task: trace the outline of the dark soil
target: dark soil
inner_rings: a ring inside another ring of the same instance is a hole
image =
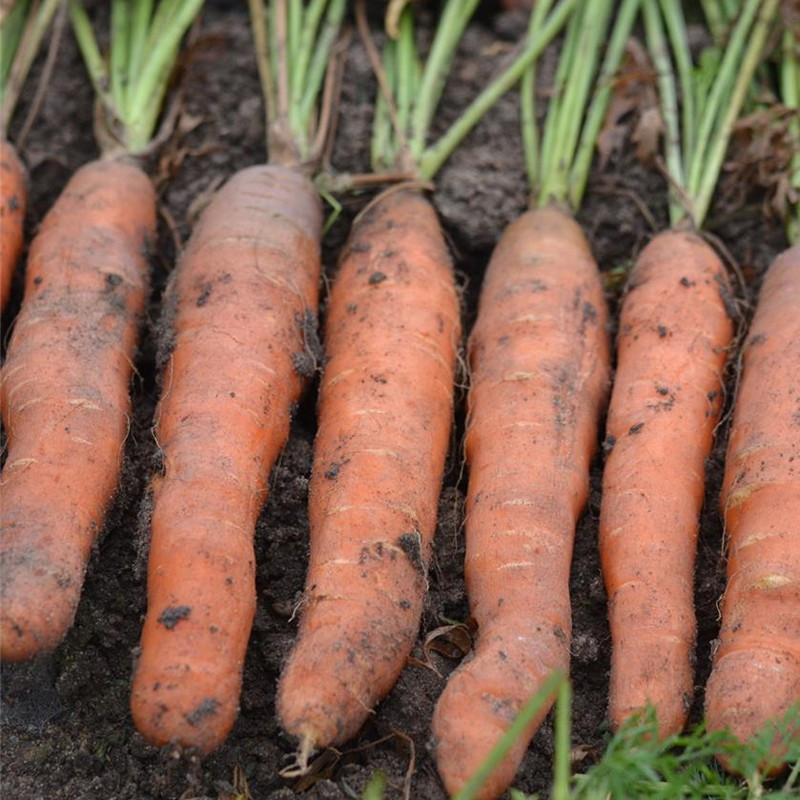
[[[293,744],[279,730],[274,709],[276,680],[297,629],[291,613],[302,590],[307,552],[307,489],[313,444],[316,385],[311,387],[295,418],[290,441],[272,475],[270,496],[256,533],[259,605],[245,670],[240,717],[227,743],[207,759],[147,746],[134,731],[127,705],[131,667],[146,603],[140,518],[146,515],[146,482],[152,466],[151,423],[157,395],[156,346],[159,299],[176,253],[176,240],[185,241],[201,201],[234,171],[265,159],[262,105],[244,4],[217,2],[209,7],[185,68],[186,110],[197,122],[152,166],[162,180],[163,224],[147,327],[136,364],[138,376],[133,385],[135,416],[127,449],[125,474],[104,535],[91,561],[74,627],[54,654],[33,664],[2,667],[3,796],[10,798],[76,800],[80,798],[231,798],[247,784],[253,799],[291,798],[301,787],[278,776],[293,754]],[[504,225],[524,209],[527,193],[519,135],[517,97],[512,92],[489,114],[440,173],[434,198],[451,242],[464,292],[465,327],[473,321],[483,269]],[[323,755],[304,798],[354,798],[378,769],[386,773],[391,797],[401,797],[406,774],[411,772],[411,798],[445,798],[429,752],[429,723],[435,701],[456,661],[433,654],[436,671],[412,662],[358,737],[339,753]],[[601,463],[593,468],[591,500],[578,528],[571,585],[573,601],[573,743],[587,755],[575,767],[584,768],[604,749],[610,637],[596,547]],[[74,43],[66,35],[47,97],[22,154],[30,169],[31,196],[27,232],[31,235],[73,171],[96,154],[92,131],[92,94]],[[666,223],[665,184],[656,171],[639,165],[628,149],[614,157],[604,172],[593,172],[580,216],[601,266],[608,271],[627,265],[653,233],[639,206],[647,208],[659,226]],[[466,476],[461,469],[458,437],[463,430],[463,399],[459,398],[456,432],[441,500],[434,561],[419,641],[445,619],[465,620],[469,612],[464,592],[462,510]],[[724,574],[718,506],[725,428],[709,464],[708,502],[702,517],[697,588],[699,630],[694,720],[699,717]],[[453,119],[502,61],[524,25],[521,17],[495,11],[490,4],[469,30],[444,98],[439,125]],[[374,85],[362,47],[354,36],[350,48],[333,166],[349,173],[366,169]],[[780,227],[755,205],[738,210],[737,228],[722,221],[728,210],[720,210],[714,232],[724,239],[750,283],[740,305],[745,311],[767,262],[785,245]],[[551,777],[552,731],[549,720],[535,737],[515,782],[524,791],[546,791]],[[330,276],[350,221],[366,197],[344,199],[344,212],[326,239],[325,266]],[[21,276],[3,323],[4,337],[20,301]],[[618,288],[609,286],[609,300],[615,308]],[[23,98],[17,118],[25,116],[28,98]]]

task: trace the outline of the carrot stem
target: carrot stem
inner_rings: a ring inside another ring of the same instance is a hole
[[[586,115],[580,141],[576,151],[571,171],[569,200],[573,211],[579,208],[585,189],[597,139],[610,100],[615,77],[619,69],[628,39],[638,12],[641,0],[623,0],[618,10],[596,86],[594,95]]]
[[[538,184],[539,170],[538,154],[539,140],[535,114],[535,79],[536,65],[535,60],[521,78],[520,102],[522,129],[522,140],[529,185],[532,187]],[[530,19],[528,35],[533,36],[540,27],[552,4],[552,0],[539,0]]]
[[[134,76],[140,73],[146,56],[147,35],[153,12],[153,0],[141,0],[132,8],[131,19],[131,27],[129,45],[128,76]]]
[[[478,0],[447,0],[441,19],[437,27],[431,49],[426,61],[412,118],[409,146],[411,158],[416,160],[421,157],[425,148],[429,127],[443,90],[453,57],[468,22],[477,7]]]
[[[661,14],[654,2],[645,2],[643,8],[644,24],[648,47],[657,72],[662,116],[665,127],[664,145],[667,169],[674,183],[670,187],[669,214],[672,225],[676,225],[686,213],[680,196],[676,196],[675,186],[684,187],[686,182],[682,154],[676,84]],[[676,13],[681,14],[679,8]]]
[[[562,0],[535,36],[529,38],[523,50],[505,70],[477,96],[463,113],[433,145],[429,146],[420,157],[418,163],[418,174],[421,180],[430,180],[455,149],[493,104],[501,97],[521,78],[525,71],[560,31],[576,4],[577,0]]]
[[[5,134],[10,123],[20,92],[46,32],[57,11],[60,0],[43,0],[30,10],[26,3],[19,1],[8,13],[3,21],[0,43],[0,57],[2,61],[0,87],[0,133]],[[22,30],[16,26],[24,19]]]
[[[746,93],[762,53],[771,24],[776,14],[779,0],[752,0],[745,7],[734,34],[735,35],[751,8],[758,13],[743,59],[733,73],[736,79],[725,111],[711,140],[704,164],[700,164],[699,160],[697,189],[692,193],[694,201],[694,223],[699,227],[706,216],[721,167],[732,129],[739,114]],[[726,51],[720,73],[722,75],[731,49]]]
[[[111,38],[110,61],[111,94],[115,107],[124,115],[129,78],[128,71],[131,25],[130,12],[131,8],[128,0],[112,0],[111,7]]]
[[[789,123],[790,138],[795,144],[795,149],[790,163],[789,182],[795,193],[793,208],[787,216],[787,234],[790,243],[795,243],[800,237],[800,148],[798,144],[800,140],[800,58],[798,54],[800,42],[787,27],[783,34],[782,41],[783,56],[781,63],[781,94],[784,105],[795,112]]]

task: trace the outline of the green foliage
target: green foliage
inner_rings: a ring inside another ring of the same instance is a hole
[[[181,40],[202,7],[203,0],[122,0],[111,0],[111,45],[107,59],[101,54],[91,23],[80,0],[70,0],[70,17],[88,72],[105,112],[104,122],[109,141],[100,142],[105,149],[119,148],[134,155],[144,152],[152,140],[173,67],[178,55]]]

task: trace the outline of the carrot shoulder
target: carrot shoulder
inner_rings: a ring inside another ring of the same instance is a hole
[[[682,729],[693,695],[692,658],[696,629],[693,602],[693,577],[699,514],[704,500],[705,466],[722,402],[724,364],[734,330],[726,308],[728,284],[722,264],[710,246],[695,234],[670,231],[655,237],[637,259],[622,306],[617,342],[618,362],[607,422],[607,445],[611,448],[605,464],[600,522],[600,553],[608,597],[612,645],[610,716],[615,727],[650,703],[656,707],[659,729],[664,736]]]
[[[13,276],[23,244],[23,227],[27,198],[25,170],[12,144],[4,139],[0,138],[0,171],[2,191],[0,198],[0,312],[5,307],[10,295]]]
[[[266,496],[269,473],[288,436],[292,406],[298,401],[305,381],[296,369],[296,359],[303,353],[305,316],[316,314],[320,263],[321,206],[313,185],[297,171],[275,166],[257,166],[243,170],[230,179],[206,209],[175,272],[166,306],[172,306],[172,348],[166,364],[155,429],[164,471],[153,479],[152,535],[148,564],[148,606],[133,683],[132,710],[137,729],[151,742],[161,745],[172,742],[209,752],[223,741],[236,719],[246,648],[255,610],[254,526]]]
[[[123,162],[103,161],[87,164],[75,174],[44,221],[31,247],[27,268],[25,294],[2,371],[2,409],[8,437],[8,456],[0,480],[3,495],[0,540],[0,582],[3,588],[0,615],[0,655],[6,660],[21,660],[56,647],[73,620],[91,547],[102,527],[104,514],[117,485],[130,414],[129,387],[134,352],[148,286],[148,247],[155,235],[155,193],[148,177],[136,167]]]
[[[569,575],[575,525],[587,499],[589,465],[596,446],[598,422],[606,400],[610,373],[606,307],[597,267],[579,226],[566,214],[551,207],[527,212],[506,229],[491,258],[482,289],[477,322],[470,338],[471,381],[466,446],[470,475],[467,500],[465,572],[472,613],[480,625],[476,653],[451,676],[432,718],[437,764],[447,790],[454,794],[473,775],[528,700],[555,669],[568,669],[571,628]],[[547,711],[546,706],[484,785],[478,798],[497,798],[510,783],[532,736]]]
[[[735,736],[744,742],[770,721],[778,721],[800,698],[800,473],[800,253],[799,244],[781,254],[767,272],[744,351],[742,370],[728,447],[722,499],[728,546],[728,585],[724,596],[720,640],[706,694],[706,710],[710,729],[729,727]]]
[[[301,751],[343,742],[356,733],[374,705],[392,687],[406,661],[418,629],[427,577],[428,561],[451,426],[455,361],[460,332],[459,307],[450,261],[435,210],[417,190],[385,192],[354,224],[331,295],[326,327],[326,366],[320,392],[318,423],[309,501],[311,553],[298,641],[279,683],[278,712],[285,730],[301,740]]]

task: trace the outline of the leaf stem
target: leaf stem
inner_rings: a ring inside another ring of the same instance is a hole
[[[561,0],[538,32],[528,39],[522,51],[507,68],[478,95],[462,114],[435,143],[427,148],[418,161],[418,175],[422,181],[430,180],[463,139],[467,135],[493,104],[515,84],[530,65],[541,53],[563,27],[578,0]]]

